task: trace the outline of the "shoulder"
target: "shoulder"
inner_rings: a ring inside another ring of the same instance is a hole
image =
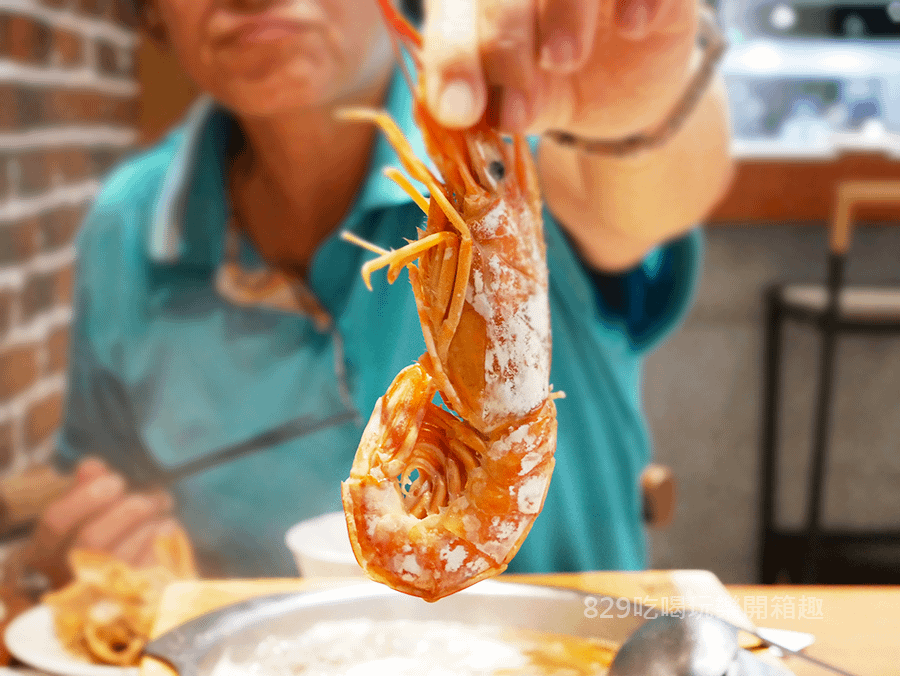
[[[148,234],[169,168],[179,152],[184,132],[180,126],[150,148],[141,149],[122,162],[108,174],[85,217],[75,241],[78,271],[76,284],[81,293],[93,296],[104,293],[111,280],[121,280],[127,284],[137,271],[144,267],[148,258]]]
[[[105,179],[84,220],[75,242],[77,256],[74,294],[75,330],[91,335],[93,341],[100,342],[103,335],[111,339],[124,330],[125,319],[140,310],[149,267],[148,233],[169,165],[176,155],[181,131],[177,130],[154,146],[140,151],[118,165]]]
[[[159,197],[167,169],[175,156],[183,131],[179,128],[153,146],[137,152],[121,163],[107,176],[88,213],[79,234],[78,249],[89,249],[99,239],[104,239],[122,228],[125,224],[136,225],[144,221],[149,221],[153,211],[153,206]]]

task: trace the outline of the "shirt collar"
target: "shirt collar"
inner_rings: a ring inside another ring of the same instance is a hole
[[[222,260],[227,225],[231,211],[225,169],[228,140],[235,123],[234,116],[205,94],[193,105],[174,140],[175,148],[174,155],[165,172],[160,193],[155,205],[148,235],[148,248],[151,259],[162,265],[186,264],[215,268]],[[345,219],[344,227],[352,229],[368,211],[406,204],[412,200],[402,189],[384,175],[383,168],[400,165],[398,156],[380,132],[376,138],[367,176],[354,204]],[[415,153],[429,165],[421,136],[412,118],[411,95],[401,73],[396,71],[390,83],[385,108],[409,140]]]

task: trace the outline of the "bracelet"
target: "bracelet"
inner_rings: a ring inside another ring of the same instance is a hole
[[[664,145],[680,129],[699,101],[712,81],[717,63],[724,54],[727,43],[717,24],[712,8],[701,1],[698,20],[698,42],[703,52],[703,57],[684,93],[665,120],[654,129],[648,132],[640,132],[619,140],[599,140],[583,138],[568,132],[553,130],[545,132],[546,136],[561,145],[570,147],[589,153],[622,157],[632,155]]]

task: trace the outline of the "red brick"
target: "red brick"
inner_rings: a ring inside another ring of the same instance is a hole
[[[11,423],[8,422],[0,425],[0,472],[4,472],[8,470],[11,465],[15,455],[13,427]]]
[[[63,123],[84,121],[87,117],[88,113],[83,93],[78,91],[68,90],[61,90],[47,93],[44,109],[47,121]]]
[[[49,373],[54,374],[64,372],[66,368],[68,359],[69,333],[69,326],[64,326],[54,330],[49,337],[48,342],[48,354],[49,352],[48,365]]]
[[[2,341],[12,324],[12,313],[15,296],[12,290],[0,291],[0,341]]]
[[[18,161],[20,170],[19,189],[20,194],[27,195],[45,191],[50,185],[50,166],[44,152],[24,153],[18,157]]]
[[[72,181],[82,180],[91,176],[90,156],[88,152],[82,149],[70,149],[62,153],[61,164],[61,168],[66,179]]]
[[[80,118],[79,109],[80,98],[78,93],[67,90],[62,91],[48,92],[43,107],[44,112],[48,121],[53,122],[71,122],[76,121]]]
[[[61,90],[53,92],[49,92],[44,103],[44,116],[48,122],[71,123],[111,122],[132,125],[137,119],[137,105],[134,97],[125,97],[109,96],[90,91]]]
[[[84,218],[85,212],[85,207],[73,206],[59,209],[44,215],[41,219],[42,235],[42,249],[46,251],[67,246],[71,244]]]
[[[22,130],[40,125],[47,121],[53,121],[47,115],[53,111],[47,109],[49,104],[45,91],[40,88],[19,84],[6,84],[0,83],[0,131],[9,131]]]
[[[22,221],[6,224],[0,223],[0,265],[24,262],[28,260],[38,251],[39,221],[33,218]]]
[[[140,5],[144,3],[144,0],[109,0],[108,6],[105,16],[110,21],[131,28],[135,27],[135,21],[136,17],[135,10],[135,5]]]
[[[127,126],[131,126],[135,124],[139,117],[139,106],[137,98],[133,97],[114,99],[109,122],[119,125]]]
[[[25,425],[25,443],[28,448],[32,448],[46,440],[59,428],[62,416],[63,394],[53,394],[33,404],[26,414]]]
[[[77,6],[81,12],[94,16],[102,16],[111,9],[111,4],[112,0],[77,0]]]
[[[51,182],[57,177],[65,182],[73,182],[82,180],[92,176],[91,158],[88,152],[82,149],[61,149],[63,150],[47,151],[45,155],[48,166],[48,172]]]
[[[38,379],[38,358],[37,347],[32,344],[10,348],[0,351],[0,402],[7,400],[31,386]]]
[[[90,152],[90,156],[93,176],[103,176],[122,160],[130,151],[114,148],[107,149],[96,149]]]
[[[0,131],[8,131],[16,129],[19,125],[18,100],[18,94],[17,87],[10,85],[4,85],[0,84]]]
[[[22,16],[8,15],[2,23],[5,30],[4,50],[7,56],[17,61],[34,64],[42,64],[46,62],[52,48],[53,38],[52,30],[45,23]]]
[[[96,54],[96,61],[99,71],[103,74],[113,76],[136,76],[136,61],[133,53],[130,54],[125,52],[118,46],[105,40],[100,39],[95,42]]]
[[[74,267],[70,265],[53,274],[54,294],[57,305],[70,306],[73,300],[74,274]]]
[[[27,322],[32,320],[35,316],[52,308],[56,304],[57,294],[56,273],[41,273],[32,275],[26,282],[21,297],[21,309],[22,319]]]
[[[10,14],[7,12],[0,12],[0,57],[7,57],[9,54],[9,24]]]
[[[106,41],[98,40],[95,46],[96,47],[97,65],[100,72],[107,75],[118,75],[120,71],[118,63],[118,55],[117,48]]]
[[[41,89],[23,86],[18,88],[16,92],[17,102],[17,109],[16,126],[20,129],[25,129],[39,125],[52,120],[47,109],[47,94]]]
[[[27,280],[21,295],[21,312],[23,321],[29,321],[39,314],[56,307],[62,307],[70,305],[72,301],[72,292],[74,277],[73,267],[71,264],[54,272],[35,274]]]
[[[81,64],[84,58],[83,49],[83,42],[81,37],[75,33],[62,29],[56,29],[54,36],[54,47],[58,60],[60,66],[67,67],[73,67]]]
[[[141,5],[145,4],[146,0],[114,0],[112,3],[112,19],[123,26],[134,29],[139,28],[140,20],[135,5]]]
[[[113,124],[120,123],[127,124],[131,122],[129,108],[130,99],[112,98],[106,98],[102,103],[102,118],[104,122]]]
[[[116,103],[115,109],[113,117],[110,121],[118,124],[127,125],[134,125],[138,120],[140,116],[140,109],[138,99],[134,97],[119,99]]]
[[[5,41],[6,55],[15,61],[26,62],[30,61],[35,39],[34,32],[35,22],[27,17],[12,15],[5,20],[6,37]]]
[[[40,150],[45,162],[48,179],[51,185],[56,185],[61,182],[64,182],[65,176],[63,171],[63,167],[65,160],[65,150],[57,150],[51,148]]]
[[[36,22],[33,28],[33,42],[31,56],[31,62],[37,64],[46,64],[52,52],[54,40],[53,29],[42,22]]]
[[[4,200],[9,195],[8,166],[8,157],[0,156],[0,201]]]

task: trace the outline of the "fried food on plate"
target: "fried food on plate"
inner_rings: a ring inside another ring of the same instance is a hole
[[[120,666],[135,666],[149,637],[163,590],[170,582],[197,577],[192,549],[184,531],[178,530],[156,539],[154,547],[158,564],[150,568],[135,569],[108,554],[85,550],[73,550],[69,556],[75,578],[69,585],[44,597],[42,601],[52,609],[57,636],[69,652],[80,658],[96,663]]]

